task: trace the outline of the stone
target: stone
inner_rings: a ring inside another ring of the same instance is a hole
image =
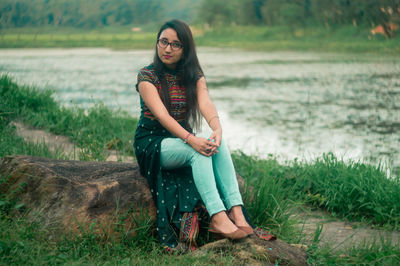
[[[278,239],[271,241],[262,240],[253,235],[253,236],[247,238],[239,241],[232,241],[225,239],[220,240],[206,244],[193,252],[193,256],[202,256],[208,253],[213,254],[218,254],[228,252],[234,254],[238,264],[243,265],[299,265],[297,266],[307,265],[306,261],[307,259],[306,252],[303,250]]]
[[[88,227],[94,220],[104,228],[113,228],[117,213],[123,214],[130,212],[130,217],[141,216],[145,212],[151,217],[156,218],[156,208],[145,178],[140,175],[138,165],[134,163],[104,162],[91,162],[67,160],[58,160],[27,156],[8,156],[0,159],[0,175],[8,181],[0,183],[0,193],[17,197],[24,205],[29,217],[40,215],[41,222],[51,229],[78,232],[81,226]],[[130,222],[126,221],[125,226],[130,226]]]

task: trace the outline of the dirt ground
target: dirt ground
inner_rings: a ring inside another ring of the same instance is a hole
[[[383,240],[387,243],[392,243],[392,245],[400,245],[400,232],[380,229],[375,229],[365,224],[358,222],[350,222],[334,217],[327,212],[320,210],[309,210],[303,208],[291,217],[298,221],[297,227],[308,237],[307,242],[311,243],[319,227],[320,232],[319,245],[322,246],[329,246],[334,249],[339,250],[345,249],[362,244],[374,244],[381,245]]]
[[[13,122],[13,124],[17,130],[17,135],[23,137],[25,141],[29,141],[35,143],[46,143],[52,151],[61,150],[67,155],[71,158],[78,160],[81,149],[75,145],[68,137],[56,135],[45,131],[29,127],[19,122]],[[131,162],[136,161],[134,157],[118,155],[115,150],[107,150],[107,157],[106,161],[114,161]]]
[[[400,245],[400,232],[396,231],[388,231],[380,229],[374,229],[367,225],[361,223],[344,221],[337,218],[333,217],[328,213],[320,210],[308,210],[301,207],[292,218],[298,221],[298,228],[304,232],[307,237],[307,242],[310,243],[314,237],[318,227],[321,229],[319,246],[324,246],[328,245],[334,249],[340,250],[361,244],[381,244],[382,240],[391,241],[393,245]],[[55,135],[44,131],[28,127],[23,124],[18,122],[13,122],[17,130],[17,134],[22,137],[27,141],[38,143],[45,142],[52,150],[61,149],[67,154],[72,155],[71,157],[78,159],[79,155],[80,149],[74,145],[68,137]],[[117,156],[116,151],[110,150],[108,156],[107,161],[115,161],[132,162],[136,159],[132,157],[125,157]]]

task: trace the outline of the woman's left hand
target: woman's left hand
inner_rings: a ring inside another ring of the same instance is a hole
[[[214,130],[212,134],[210,135],[209,140],[213,141],[216,145],[216,147],[213,147],[211,150],[212,153],[218,153],[218,147],[220,146],[222,137],[222,130],[223,129],[219,128],[215,130]]]

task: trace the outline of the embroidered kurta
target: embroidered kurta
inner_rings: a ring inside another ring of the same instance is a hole
[[[179,230],[181,221],[183,214],[194,210],[197,204],[201,203],[201,198],[194,184],[191,167],[181,168],[167,171],[161,168],[160,163],[160,155],[161,141],[165,138],[175,137],[158,122],[140,97],[141,112],[140,119],[137,126],[134,142],[135,153],[139,164],[141,174],[146,177],[154,199],[157,206],[157,230],[162,244],[169,247],[175,247],[178,243]],[[184,119],[186,108],[186,104],[185,89],[179,85],[179,77],[173,72],[166,73],[166,78],[171,100],[172,115],[184,128]],[[137,85],[144,80],[150,82],[160,91],[161,85],[155,73],[152,65],[139,70]]]
[[[178,240],[193,241],[186,250],[193,250],[196,245],[195,240],[198,229],[198,221],[199,213],[203,213],[201,210],[204,205],[196,188],[194,182],[191,167],[180,168],[172,170],[165,170],[161,168],[160,159],[161,141],[165,138],[175,137],[159,123],[140,97],[141,113],[137,127],[134,140],[134,147],[141,174],[147,179],[151,192],[157,207],[157,229],[160,240],[163,245],[169,249],[174,248],[178,246]],[[186,97],[185,88],[181,87],[179,75],[172,71],[168,71],[165,76],[169,90],[171,102],[172,116],[179,122],[181,126],[185,127],[184,119],[186,110]],[[136,88],[138,91],[138,84],[143,81],[147,81],[153,84],[157,89],[160,94],[161,84],[155,73],[153,65],[149,65],[139,71]],[[242,206],[243,213],[248,223],[252,226],[257,237],[266,240],[273,240],[275,237],[262,229],[253,225],[245,208]],[[210,218],[206,212],[202,223],[208,223]],[[199,79],[202,75],[199,72]]]

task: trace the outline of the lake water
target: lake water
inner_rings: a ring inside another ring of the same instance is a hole
[[[266,158],[270,153],[283,161],[295,158],[306,159],[314,158],[328,152],[332,152],[341,158],[375,162],[382,161],[396,167],[400,166],[400,58],[391,57],[303,52],[260,52],[199,47],[198,52],[199,58],[206,76],[210,93],[219,112],[223,126],[223,133],[231,149],[239,149],[246,153]],[[75,105],[86,108],[100,101],[113,108],[122,108],[137,117],[139,113],[139,99],[134,87],[138,70],[151,62],[153,50],[116,51],[100,48],[88,49],[0,49],[0,73],[9,73],[17,82],[53,89],[58,100],[68,106]]]

